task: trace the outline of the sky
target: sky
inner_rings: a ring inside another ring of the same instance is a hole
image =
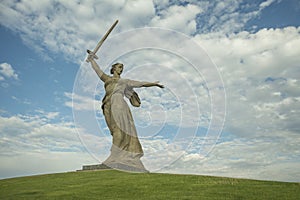
[[[300,66],[300,2],[296,0],[218,0],[214,1],[138,0],[91,0],[87,1],[43,0],[1,0],[0,5],[0,144],[0,178],[4,178],[79,170],[84,165],[101,163],[110,153],[111,137],[104,120],[100,106],[104,94],[103,85],[86,61],[86,49],[93,49],[115,20],[120,20],[97,54],[99,66],[108,74],[111,63],[124,62],[124,78],[147,81],[160,81],[166,88],[141,88],[136,89],[142,101],[141,108],[131,108],[138,132],[145,154],[142,160],[146,168],[152,172],[207,175],[293,182],[300,182]]]

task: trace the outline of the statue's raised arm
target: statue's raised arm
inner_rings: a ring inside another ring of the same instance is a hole
[[[100,79],[104,82],[109,78],[109,75],[105,74],[101,69],[94,59],[94,55],[93,54],[89,54],[87,58],[87,59],[91,64],[92,67]]]
[[[87,50],[88,56],[89,57],[85,60],[88,62],[90,62],[93,68],[101,80],[104,82],[110,77],[103,72],[95,61],[94,59],[98,59],[98,57],[96,55],[97,52],[104,42],[108,36],[112,31],[117,24],[118,22],[118,20],[117,19],[114,23],[106,33],[97,44],[93,51],[89,50]]]

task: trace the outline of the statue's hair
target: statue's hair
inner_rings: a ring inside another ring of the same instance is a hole
[[[116,66],[122,64],[120,65],[124,65],[121,63],[117,63],[113,64],[110,70],[110,73],[113,74]]]

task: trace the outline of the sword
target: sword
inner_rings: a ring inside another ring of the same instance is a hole
[[[98,57],[96,55],[97,52],[106,39],[110,33],[114,28],[117,25],[118,21],[117,19],[114,23],[106,33],[101,39],[96,46],[93,51],[89,50],[87,50],[87,53],[93,56],[93,58],[98,59]],[[86,62],[89,62],[87,59]]]

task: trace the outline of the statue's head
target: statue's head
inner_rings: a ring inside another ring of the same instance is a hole
[[[123,64],[121,63],[116,63],[112,65],[110,72],[112,74],[116,73],[115,72],[119,75],[122,73],[123,69]]]

